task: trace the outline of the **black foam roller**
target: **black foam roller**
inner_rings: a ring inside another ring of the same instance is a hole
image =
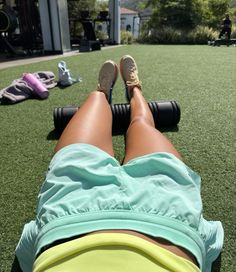
[[[180,109],[179,104],[175,101],[164,101],[162,102],[149,102],[148,105],[152,113],[154,120],[156,128],[164,128],[175,127],[179,123],[180,119]],[[112,127],[112,134],[115,135],[124,134],[129,126],[130,120],[130,104],[126,103],[122,104],[115,104],[111,105],[112,114],[113,118]],[[53,116],[55,129],[58,133],[62,132],[72,117],[79,109],[79,107],[59,107],[54,109]]]

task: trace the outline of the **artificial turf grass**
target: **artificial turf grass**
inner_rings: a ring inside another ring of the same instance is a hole
[[[14,249],[22,230],[23,225],[34,217],[37,195],[46,172],[56,141],[52,134],[53,128],[52,112],[55,107],[81,104],[89,92],[96,87],[98,70],[103,62],[108,59],[114,59],[117,63],[123,54],[131,54],[137,61],[143,86],[143,92],[147,100],[177,100],[181,107],[181,119],[178,132],[167,132],[166,134],[173,142],[184,158],[185,162],[202,176],[202,194],[204,209],[204,216],[211,220],[222,220],[225,231],[225,242],[222,257],[221,271],[234,271],[235,241],[234,225],[235,211],[235,150],[231,147],[235,141],[234,133],[235,125],[235,91],[236,79],[235,48],[199,46],[141,46],[134,45],[84,54],[76,56],[63,58],[75,77],[78,73],[84,81],[64,89],[55,88],[50,91],[49,99],[44,101],[30,100],[11,106],[0,106],[1,126],[0,140],[1,160],[0,169],[1,173],[0,222],[1,233],[0,244],[0,271],[9,271],[13,257]],[[21,76],[23,72],[33,72],[41,70],[52,70],[57,76],[57,65],[59,59],[30,65],[25,65],[0,71],[0,88],[6,87],[12,80]],[[122,80],[119,78],[114,88],[113,103],[125,102]],[[113,138],[116,156],[121,161],[123,157],[123,136]]]

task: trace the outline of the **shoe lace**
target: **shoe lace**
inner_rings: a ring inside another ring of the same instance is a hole
[[[137,86],[141,87],[141,82],[138,77],[137,72],[137,70],[135,66],[131,66],[130,68],[129,66],[129,72],[130,80],[127,80],[126,84],[128,85],[126,86]]]

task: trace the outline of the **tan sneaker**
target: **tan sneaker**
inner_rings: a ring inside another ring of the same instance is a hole
[[[135,86],[141,89],[141,82],[138,77],[138,70],[137,65],[134,59],[129,55],[126,55],[122,57],[120,61],[120,72],[122,77],[125,84],[126,92],[126,97],[129,102],[130,100],[132,95],[131,92],[133,88]]]
[[[98,84],[97,91],[99,91],[104,92],[106,96],[109,103],[111,104],[112,100],[112,93],[113,87],[117,79],[118,75],[118,68],[116,64],[113,61],[109,60],[102,65],[102,66],[100,70],[98,80]]]

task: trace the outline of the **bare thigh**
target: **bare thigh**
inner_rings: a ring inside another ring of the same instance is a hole
[[[137,157],[145,155],[156,152],[166,152],[174,154],[177,158],[181,159],[181,156],[174,146],[167,137],[155,128],[153,117],[147,103],[142,95],[141,91],[137,87],[133,92],[133,96],[130,101],[131,107],[131,122],[127,131],[126,138],[126,152],[125,157],[123,163],[127,163],[128,161]]]

